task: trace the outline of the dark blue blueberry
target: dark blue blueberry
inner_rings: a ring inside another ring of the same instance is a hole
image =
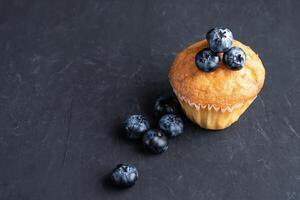
[[[232,47],[233,35],[231,31],[229,29],[225,28],[213,28],[206,34],[206,38],[208,42],[209,46],[210,49],[216,53],[225,52],[231,48]]]
[[[160,130],[156,129],[151,129],[145,133],[143,137],[143,145],[148,149],[154,153],[161,153],[167,150],[168,148],[168,140],[164,133]]]
[[[244,51],[241,48],[237,47],[232,47],[229,51],[225,52],[223,56],[223,63],[230,69],[234,70],[238,70],[242,69],[246,61],[246,55]]]
[[[167,94],[169,95],[162,96],[157,99],[155,103],[154,109],[157,116],[161,116],[165,114],[179,114],[180,110],[180,107],[178,102],[174,94]]]
[[[159,128],[165,132],[168,137],[174,137],[179,135],[183,133],[183,129],[184,127],[182,119],[179,116],[171,114],[166,114],[168,115],[164,115],[159,121]]]
[[[195,62],[198,68],[203,71],[206,72],[210,72],[215,70],[219,65],[220,61],[220,57],[215,53],[208,48],[206,48],[198,52],[195,58]]]
[[[134,139],[141,138],[146,131],[150,128],[150,124],[147,118],[141,115],[132,115],[128,117],[128,118],[125,122],[126,136],[131,139]]]
[[[134,185],[138,178],[138,171],[136,167],[132,165],[126,164],[119,164],[113,171],[111,175],[111,179],[113,184],[120,187],[129,187]]]

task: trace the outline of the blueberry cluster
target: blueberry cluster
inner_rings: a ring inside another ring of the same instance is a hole
[[[205,72],[211,72],[217,69],[221,61],[220,53],[223,53],[223,62],[229,69],[234,70],[239,70],[243,68],[246,60],[246,54],[241,48],[237,47],[232,47],[233,39],[233,35],[231,31],[227,28],[212,28],[206,35],[206,39],[208,42],[209,48],[203,49],[196,54],[195,59],[196,66],[201,70]]]
[[[176,137],[183,133],[184,128],[183,121],[179,115],[181,110],[179,104],[177,100],[173,94],[165,96],[163,96],[157,99],[155,103],[154,108],[155,114],[159,119],[157,127],[150,127],[150,123],[148,119],[144,116],[139,114],[130,115],[127,119],[124,124],[125,130],[125,136],[130,139],[141,139],[143,145],[146,149],[155,154],[160,154],[164,152],[168,149],[168,138]],[[132,165],[126,164],[119,164],[113,171],[111,175],[112,183],[117,186],[124,187],[129,187],[135,184],[138,178],[138,172],[137,168]]]
[[[145,116],[137,114],[129,116],[125,122],[126,137],[130,139],[137,139],[142,138],[142,142],[145,148],[149,150],[154,153],[160,153],[165,152],[168,148],[168,138],[174,137],[179,135],[183,133],[183,122],[181,118],[178,114],[180,113],[180,108],[177,100],[174,95],[166,95],[168,96],[163,96],[157,99],[154,106],[154,110],[155,114],[159,119],[158,126],[151,129],[149,120]]]

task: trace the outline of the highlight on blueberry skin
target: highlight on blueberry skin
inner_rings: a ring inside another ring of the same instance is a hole
[[[119,164],[113,171],[111,175],[111,180],[113,184],[114,185],[120,187],[127,188],[125,187],[130,187],[134,185],[138,179],[138,171],[136,167],[132,165],[128,164]]]
[[[179,103],[174,94],[168,94],[163,96],[162,96],[157,99],[154,106],[155,115],[157,116],[161,116],[167,114],[179,114],[180,110],[180,108]]]
[[[232,47],[229,51],[225,52],[223,56],[223,62],[229,69],[234,70],[239,70],[243,68],[245,64],[246,60],[246,55],[244,51],[241,48],[237,47]]]
[[[220,62],[220,57],[214,52],[208,48],[204,48],[206,49],[203,49],[196,54],[195,61],[197,67],[201,70],[205,72],[211,72],[215,70],[219,66]]]
[[[166,114],[168,115],[164,115],[159,121],[159,128],[165,132],[168,137],[175,137],[183,133],[184,127],[183,121],[179,116],[171,114]]]
[[[149,150],[153,153],[158,154],[165,152],[168,148],[168,140],[166,136],[161,130],[157,129],[151,129],[145,133],[143,137],[143,144],[145,148]]]
[[[150,128],[150,124],[148,119],[142,115],[130,115],[125,122],[125,124],[126,136],[130,139],[136,139],[141,138],[146,131]]]
[[[233,39],[233,35],[231,31],[227,28],[213,28],[206,34],[206,38],[208,42],[209,46],[209,48],[213,51],[217,53],[225,52],[231,48],[232,46]]]

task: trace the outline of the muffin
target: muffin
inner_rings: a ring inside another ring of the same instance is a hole
[[[184,112],[189,119],[205,129],[218,130],[228,127],[239,119],[239,118],[255,99],[262,88],[265,77],[265,70],[259,56],[249,47],[236,40],[232,40],[232,46],[242,49],[246,56],[245,62],[243,66],[240,70],[233,70],[225,64],[223,52],[216,52],[220,60],[217,68],[209,72],[204,71],[199,69],[195,60],[196,55],[202,50],[209,48],[208,38],[195,43],[182,51],[177,55],[169,71],[169,80],[174,92],[178,99]]]

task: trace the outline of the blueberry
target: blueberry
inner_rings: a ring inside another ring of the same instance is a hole
[[[136,167],[132,165],[126,164],[119,164],[113,171],[111,175],[111,179],[113,184],[120,187],[129,187],[134,185],[138,178],[138,171]]]
[[[141,115],[130,115],[125,122],[126,136],[131,139],[134,139],[141,138],[146,131],[150,128],[150,124],[147,118]]]
[[[195,58],[195,62],[198,68],[203,71],[206,72],[210,72],[215,70],[218,66],[220,62],[220,57],[215,53],[208,48],[206,48],[198,52]]]
[[[154,109],[157,116],[161,116],[165,114],[179,114],[180,110],[180,107],[178,102],[174,94],[167,94],[169,95],[162,96],[157,99],[155,103]]]
[[[225,28],[213,28],[206,34],[206,38],[208,42],[209,46],[210,49],[216,53],[225,52],[231,48],[232,47],[233,35],[231,31],[229,29]]]
[[[183,129],[184,127],[182,119],[179,116],[171,114],[166,114],[168,115],[164,115],[159,121],[159,128],[165,132],[168,137],[174,137],[179,135],[183,133]]]
[[[168,140],[164,133],[160,130],[156,129],[151,129],[145,133],[143,137],[143,145],[148,149],[154,153],[158,153],[156,154],[162,153],[168,149]]]
[[[241,48],[237,47],[232,47],[229,51],[225,52],[223,56],[223,61],[225,65],[229,68],[233,70],[238,70],[242,69],[246,61],[246,55],[244,51]]]

